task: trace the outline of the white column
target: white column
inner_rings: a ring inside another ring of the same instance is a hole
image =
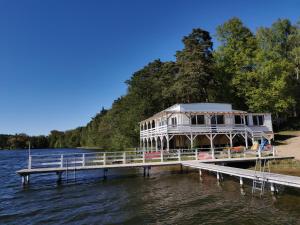
[[[166,138],[167,142],[167,151],[169,151],[169,136],[168,134]]]
[[[157,153],[158,150],[158,137],[156,137],[155,140],[155,149]]]
[[[246,131],[245,133],[245,139],[246,151],[248,148],[248,136]]]
[[[190,139],[191,145],[191,150],[193,147],[193,137],[192,132],[190,137],[192,138]]]
[[[214,149],[213,142],[213,138],[211,133],[210,136],[210,140],[212,155],[213,160],[215,157]]]
[[[230,139],[230,147],[232,148],[233,147],[233,143],[232,132],[230,132],[230,137],[229,135]]]

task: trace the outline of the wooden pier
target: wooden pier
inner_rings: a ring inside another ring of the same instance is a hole
[[[217,179],[219,180],[221,176],[221,174],[224,174],[237,177],[240,179],[240,184],[243,185],[243,179],[257,180],[260,181],[271,184],[270,185],[271,191],[274,192],[275,190],[275,186],[273,185],[282,185],[296,188],[300,188],[300,177],[273,173],[269,172],[263,172],[246,169],[242,169],[238,168],[212,164],[199,162],[185,162],[181,165],[197,169],[199,169],[199,174],[201,175],[203,170],[214,172],[217,174]]]
[[[275,156],[273,151],[256,154],[256,152],[243,150],[238,152],[227,149],[216,149],[213,151],[205,151],[197,149],[191,150],[192,149],[182,150],[159,151],[151,152],[141,151],[119,152],[100,152],[88,153],[60,154],[38,155],[30,155],[28,158],[28,167],[16,172],[22,177],[22,184],[28,184],[30,180],[29,179],[31,174],[52,173],[57,174],[57,180],[61,182],[63,173],[67,174],[70,172],[82,171],[97,170],[102,169],[105,177],[108,169],[119,168],[135,168],[137,167],[144,168],[144,175],[149,175],[149,171],[151,167],[160,166],[180,165],[198,168],[198,169],[213,168],[207,166],[214,166],[211,164],[222,164],[238,162],[245,162],[250,161],[255,162],[259,158],[266,160],[272,160],[289,159],[292,157],[281,157]],[[224,170],[224,174],[230,173],[231,170]],[[240,176],[248,178],[246,175]],[[207,167],[203,168],[205,164]]]

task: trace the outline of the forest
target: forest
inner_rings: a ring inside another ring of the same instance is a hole
[[[47,147],[54,148],[93,147],[112,150],[121,150],[139,146],[139,121],[144,119],[176,103],[211,102],[221,102],[232,103],[235,109],[257,112],[272,112],[274,127],[280,129],[291,120],[295,124],[299,124],[300,102],[300,22],[293,24],[287,19],[278,19],[269,27],[260,27],[254,32],[244,25],[240,18],[232,18],[216,28],[215,36],[218,42],[215,50],[213,46],[212,36],[209,32],[197,27],[182,38],[183,48],[175,52],[175,60],[163,62],[158,58],[136,72],[125,82],[127,86],[127,93],[114,101],[110,109],[101,109],[86,126],[66,131],[53,130],[48,136],[30,137],[24,134],[10,135],[0,135],[0,148],[23,148],[30,139],[33,147],[40,148]]]

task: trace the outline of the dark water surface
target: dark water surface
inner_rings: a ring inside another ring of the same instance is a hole
[[[300,224],[300,191],[291,189],[284,189],[276,198],[267,193],[262,199],[258,197],[252,197],[250,183],[243,189],[247,194],[242,194],[237,179],[227,177],[219,186],[214,175],[205,174],[201,182],[198,173],[190,171],[189,173],[180,173],[169,168],[162,169],[152,168],[150,178],[144,178],[140,169],[110,170],[106,182],[102,178],[103,171],[86,172],[77,174],[77,179],[76,183],[64,181],[61,185],[56,185],[56,176],[32,175],[29,187],[23,188],[20,179],[15,171],[26,166],[27,152],[19,150],[17,151],[0,151],[0,224],[136,224],[264,224]],[[84,150],[34,150],[33,153],[49,153],[82,151]]]

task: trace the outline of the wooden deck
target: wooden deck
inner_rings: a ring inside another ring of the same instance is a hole
[[[266,172],[259,172],[257,171],[232,167],[218,165],[205,163],[201,162],[183,162],[182,165],[185,166],[198,169],[200,170],[204,170],[211,171],[216,173],[225,174],[232,176],[235,176],[239,178],[244,178],[254,180],[258,180],[266,182],[271,184],[271,187],[273,184],[277,184],[291,187],[300,188],[300,177],[294,176],[285,175]]]

